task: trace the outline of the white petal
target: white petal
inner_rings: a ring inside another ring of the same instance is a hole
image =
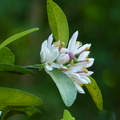
[[[82,87],[78,84],[74,82],[75,85],[78,92],[84,94],[85,94],[85,92]]]
[[[52,71],[53,70],[52,66],[48,65],[47,63],[46,66],[45,66],[48,71]]]
[[[82,78],[88,82],[89,83],[91,83],[90,79],[88,77],[84,76],[80,77]]]
[[[49,60],[47,61],[50,63],[52,63],[55,59],[56,61],[57,56],[58,58],[59,52],[58,50],[54,50],[51,54],[50,52],[51,55]]]
[[[62,53],[58,56],[57,61],[59,64],[64,64],[68,62],[69,60],[69,55],[65,53]]]
[[[61,64],[53,63],[52,66],[54,68],[58,68],[58,69],[63,67],[63,65]]]
[[[89,62],[84,66],[87,68],[92,66],[94,62],[94,58],[89,58]]]
[[[81,53],[85,50],[87,49],[85,48],[90,48],[91,44],[86,44],[82,46],[75,52],[77,53]]]
[[[74,66],[70,67],[70,69],[76,71],[77,72],[78,71],[82,71],[83,69],[83,65],[79,63],[75,64]]]
[[[47,40],[45,40],[42,44],[41,52],[43,50],[44,50],[45,47],[47,47]]]
[[[60,53],[65,53],[69,51],[67,48],[61,48]]]
[[[78,82],[78,83],[83,84],[88,84],[89,83],[85,78],[81,76]]]
[[[69,42],[68,46],[69,52],[75,51],[74,50],[74,46],[76,42],[78,35],[78,31],[76,31],[72,36]]]
[[[70,73],[68,74],[67,72],[67,75],[73,79],[75,81],[80,84],[88,84],[88,82],[84,79],[77,73]]]
[[[40,53],[41,62],[46,62],[45,59],[45,55],[42,50]]]
[[[88,73],[77,73],[81,76],[89,76],[93,74],[95,72],[91,71],[88,71]]]
[[[90,51],[84,51],[84,52],[80,54],[77,60],[78,61],[86,60],[86,57],[89,55]]]
[[[41,60],[41,62],[45,62],[48,61],[49,57],[50,59],[50,52],[46,46],[43,51],[40,52]]]
[[[73,51],[74,55],[79,54],[79,49],[81,46],[82,45],[81,42],[77,42],[75,43],[72,53]]]
[[[53,40],[52,33],[48,38],[47,43],[48,41],[47,46],[49,49],[51,45]]]

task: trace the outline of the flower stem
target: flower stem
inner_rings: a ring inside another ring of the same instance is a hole
[[[43,65],[41,64],[35,64],[35,65],[23,66],[24,68],[31,69],[42,70],[43,69]]]

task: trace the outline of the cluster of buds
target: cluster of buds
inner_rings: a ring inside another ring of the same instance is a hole
[[[70,77],[73,81],[75,85],[78,92],[81,93],[85,93],[82,87],[85,84],[87,84],[91,82],[88,76],[92,75],[94,73],[91,71],[89,71],[86,69],[93,65],[94,59],[95,58],[88,58],[88,56],[90,53],[89,48],[90,50],[91,44],[88,44],[82,45],[82,43],[78,41],[76,41],[78,36],[78,31],[76,31],[72,36],[68,44],[68,47],[66,48],[63,46],[66,45],[62,42],[58,41],[53,43],[53,38],[51,34],[48,38],[48,39],[43,42],[42,45],[40,53],[41,61],[42,62],[44,67],[46,71],[51,71],[56,68],[63,72]]]

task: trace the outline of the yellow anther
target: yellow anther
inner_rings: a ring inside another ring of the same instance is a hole
[[[76,41],[76,44],[79,44],[81,47],[82,43],[83,42]]]
[[[60,45],[61,47],[65,46],[65,43],[63,42],[62,41]]]
[[[91,47],[86,47],[86,50],[89,50],[90,48]]]
[[[57,47],[59,47],[59,43],[57,42],[52,43]]]
[[[84,66],[83,68],[84,72],[87,73],[88,73],[88,71]]]
[[[83,86],[83,84],[78,84],[81,86]]]
[[[89,58],[86,58],[86,61],[89,62],[90,61]]]
[[[51,65],[51,63],[48,63],[48,65]]]
[[[70,78],[74,79],[74,77],[72,77]]]
[[[76,44],[80,44],[80,42],[78,41],[76,41]]]

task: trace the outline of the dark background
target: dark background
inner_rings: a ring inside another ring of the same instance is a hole
[[[104,109],[106,109],[114,112],[118,120],[120,119],[120,82],[119,76],[120,74],[119,68],[120,69],[120,22],[120,0],[54,0],[61,8],[64,12],[68,20],[70,31],[70,37],[77,30],[79,31],[79,35],[78,40],[82,42],[83,44],[88,43],[92,43],[90,58],[91,57],[95,58],[95,64],[89,69],[95,72],[92,76],[96,81],[101,90],[103,96],[104,104]],[[47,17],[46,4],[46,0],[9,0],[0,0],[0,43],[12,35],[31,28],[38,27],[40,30],[24,37],[12,43],[8,46],[12,51],[15,55],[16,59],[15,64],[20,65],[30,65],[40,63],[40,58],[39,53],[41,44],[51,33],[49,26]],[[29,75],[25,75],[21,76],[12,74],[6,74],[0,77],[0,86],[5,87],[16,88],[30,93],[35,95],[39,97],[43,100],[43,105],[37,107],[41,110],[41,114],[36,114],[31,117],[27,117],[22,115],[15,115],[8,120],[34,120],[59,120],[62,118],[63,110],[68,109],[74,117],[78,120],[97,120],[98,111],[92,99],[89,94],[85,87],[86,95],[78,94],[75,103],[69,108],[65,106],[57,89],[54,83],[50,77],[43,71],[41,72],[35,71],[40,75],[40,79],[34,76]]]

